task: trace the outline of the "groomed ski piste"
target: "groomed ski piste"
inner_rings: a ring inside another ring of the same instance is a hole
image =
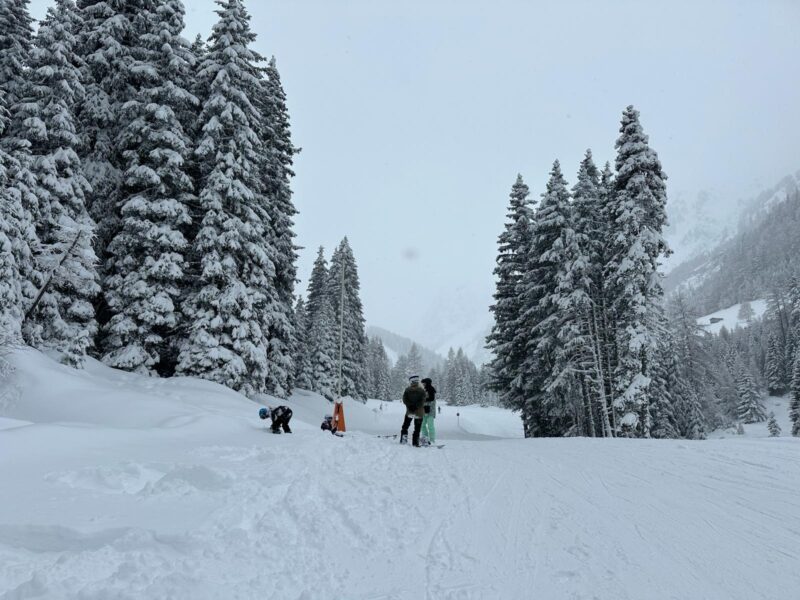
[[[340,439],[318,429],[329,403],[318,396],[300,391],[287,404],[294,410],[293,434],[272,435],[257,418],[258,405],[221,386],[192,379],[162,380],[118,372],[90,360],[84,372],[71,369],[34,350],[16,350],[12,356],[17,368],[16,394],[0,410],[0,599],[284,599],[391,600],[420,599],[782,600],[797,597],[800,582],[800,440],[789,437],[786,400],[772,400],[783,430],[782,438],[766,438],[766,424],[748,425],[744,437],[722,432],[705,442],[639,440],[523,439],[519,419],[501,408],[445,407],[436,422],[445,449],[415,449],[376,436],[398,432],[401,419],[400,403],[346,402],[347,435]]]

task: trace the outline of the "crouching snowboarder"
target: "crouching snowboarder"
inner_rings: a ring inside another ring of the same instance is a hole
[[[292,433],[289,425],[292,415],[292,410],[285,406],[279,406],[274,408],[261,408],[259,412],[259,416],[263,421],[271,417],[271,432],[277,434],[281,433],[281,429],[286,433]]]
[[[324,419],[321,425],[321,429],[324,431],[330,431],[334,436],[337,432],[337,429],[333,422],[333,418],[332,415],[325,415]]]
[[[403,402],[407,410],[404,419],[401,431],[400,444],[407,444],[408,430],[412,420],[414,421],[414,429],[412,437],[412,442],[413,446],[419,446],[419,439],[421,426],[424,414],[424,408],[426,397],[426,393],[424,389],[420,384],[420,379],[418,375],[412,375],[409,379],[409,385],[404,392],[403,397]]]

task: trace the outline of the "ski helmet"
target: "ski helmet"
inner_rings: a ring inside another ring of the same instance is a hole
[[[264,420],[270,417],[270,412],[268,408],[266,408],[262,407],[259,411],[259,417],[263,420]]]

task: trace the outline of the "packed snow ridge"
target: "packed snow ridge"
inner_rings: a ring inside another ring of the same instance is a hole
[[[17,370],[15,389],[0,410],[0,475],[5,493],[0,495],[0,598],[163,599],[500,599],[671,599],[742,600],[790,598],[800,586],[800,440],[786,436],[768,439],[764,424],[746,426],[745,436],[721,432],[709,441],[568,439],[524,440],[518,417],[498,408],[444,406],[437,424],[444,449],[414,449],[377,436],[398,432],[401,415],[399,403],[346,402],[347,434],[342,439],[320,431],[319,423],[331,405],[318,395],[298,391],[287,403],[294,410],[293,434],[271,435],[257,418],[258,405],[221,386],[189,378],[165,380],[120,372],[91,361],[83,372],[68,368],[33,350],[16,350],[12,358]],[[787,402],[773,398],[771,406],[785,425]]]

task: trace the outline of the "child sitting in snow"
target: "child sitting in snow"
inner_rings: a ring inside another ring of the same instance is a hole
[[[321,429],[324,431],[329,431],[333,434],[336,434],[337,428],[333,423],[333,419],[332,415],[325,415],[324,419],[321,425]]]

